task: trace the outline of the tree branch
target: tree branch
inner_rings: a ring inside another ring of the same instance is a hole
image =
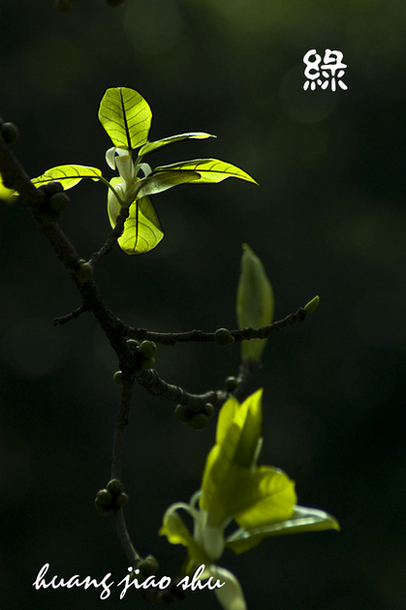
[[[207,332],[200,330],[194,330],[176,333],[169,333],[155,332],[142,328],[137,329],[132,327],[128,327],[128,337],[141,341],[145,340],[149,340],[166,345],[174,345],[179,342],[216,342],[216,332]],[[305,320],[308,314],[303,308],[299,308],[295,313],[289,315],[282,319],[264,327],[254,329],[250,327],[243,329],[237,329],[229,331],[235,342],[239,343],[244,340],[248,340],[256,338],[265,339],[274,333]]]

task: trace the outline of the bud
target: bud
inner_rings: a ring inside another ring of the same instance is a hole
[[[214,337],[214,339],[217,344],[221,346],[225,346],[230,344],[234,344],[235,340],[231,333],[228,329],[224,328],[220,328],[215,332]]]
[[[137,567],[140,571],[142,575],[146,576],[146,577],[156,573],[159,568],[159,565],[156,559],[153,555],[148,555],[144,560],[140,561]]]
[[[243,244],[244,250],[241,261],[241,272],[238,285],[236,306],[238,326],[241,329],[249,327],[256,328],[260,328],[269,325],[273,319],[274,302],[273,291],[270,283],[267,277],[262,263],[247,244]],[[266,339],[250,339],[242,342],[242,361],[259,360],[266,343]]]
[[[175,416],[178,420],[178,421],[182,423],[186,423],[190,420],[191,416],[191,412],[190,411],[186,405],[178,404],[175,409]]]
[[[208,417],[202,412],[201,412],[191,417],[191,418],[188,422],[188,423],[193,430],[201,430],[205,428],[207,426],[208,422]]]
[[[93,276],[93,269],[92,265],[88,262],[85,262],[84,259],[80,259],[78,267],[76,273],[76,278],[78,282],[83,283],[87,282],[91,280]]]
[[[139,348],[144,358],[151,358],[155,356],[157,350],[156,345],[153,341],[145,340],[140,344]]]
[[[106,489],[101,489],[97,494],[95,501],[95,506],[97,510],[101,515],[106,516],[112,513],[112,496],[110,492]]]
[[[225,387],[227,392],[232,392],[237,388],[238,384],[238,379],[234,376],[230,376],[225,379]]]
[[[50,197],[49,203],[51,208],[56,212],[60,213],[66,210],[69,205],[70,200],[68,196],[65,192],[57,192]]]
[[[215,410],[214,406],[210,403],[206,403],[203,408],[203,414],[204,414],[209,418],[213,416]]]
[[[116,371],[113,376],[113,381],[118,385],[123,386],[124,384],[123,375],[121,370],[117,371]]]
[[[111,496],[116,496],[123,492],[124,488],[124,486],[120,480],[118,479],[112,479],[108,482],[107,486],[107,490],[113,495]]]
[[[19,134],[18,128],[12,123],[8,122],[5,122],[1,127],[2,134],[5,142],[7,143],[5,144],[12,144],[16,142],[18,138]]]
[[[129,499],[128,495],[124,492],[121,492],[115,499],[115,504],[120,507],[124,506],[128,503]]]
[[[320,300],[319,296],[316,296],[309,302],[305,305],[304,309],[307,314],[310,314],[314,312],[318,306],[320,301]]]

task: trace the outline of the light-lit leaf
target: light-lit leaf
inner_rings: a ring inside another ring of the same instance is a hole
[[[137,197],[143,197],[159,193],[184,183],[200,182],[200,175],[198,172],[186,170],[184,171],[175,171],[163,171],[156,174],[153,172],[147,177],[142,179],[142,184],[139,191],[137,193]]]
[[[182,544],[188,548],[189,561],[185,568],[185,573],[192,573],[197,566],[202,564],[209,565],[211,562],[204,550],[194,539],[191,535],[179,514],[171,506],[165,513],[162,526],[158,533],[161,535],[165,535],[171,544]]]
[[[116,147],[129,150],[134,149],[141,145],[146,143],[152,119],[152,112],[147,102],[139,93],[132,89],[124,87],[108,88],[101,101],[98,116],[101,123]]]
[[[153,173],[157,174],[162,171],[172,171],[176,170],[181,171],[197,171],[200,175],[200,179],[195,182],[206,183],[217,183],[231,177],[239,178],[257,184],[255,180],[244,171],[234,165],[215,159],[196,159],[187,161],[158,167],[153,170]]]
[[[294,484],[281,470],[265,466],[255,468],[256,451],[261,432],[262,415],[261,402],[262,390],[259,390],[244,401],[241,405],[232,397],[226,401],[220,412],[217,428],[216,444],[208,454],[201,486],[203,493],[200,499],[200,508],[208,512],[208,525],[218,526],[232,516],[241,527],[255,527],[284,520],[291,515],[297,499],[294,489]]]
[[[292,515],[297,498],[294,488],[294,482],[283,472],[277,468],[266,466],[260,466],[247,478],[244,491],[244,497],[245,509],[233,512],[234,519],[242,529],[250,529],[280,522],[285,520]]]
[[[244,251],[241,260],[241,271],[237,291],[236,307],[238,326],[241,329],[249,327],[258,328],[269,325],[272,321],[274,308],[274,299],[272,287],[267,276],[263,265],[261,261],[247,244],[243,244]],[[259,360],[267,341],[266,339],[257,339],[246,340],[242,342],[242,357],[243,361],[252,360]]]
[[[129,208],[129,215],[124,224],[124,230],[118,241],[120,248],[128,255],[142,254],[148,252],[156,247],[162,239],[164,235],[157,215],[148,197],[144,197],[132,203]],[[117,199],[110,196],[108,200],[108,211],[110,223],[114,229],[118,214],[120,213],[121,207]],[[120,182],[120,178],[116,178],[111,181],[112,186],[117,186]]]
[[[155,141],[151,142],[147,142],[144,146],[141,147],[138,153],[138,157],[142,157],[160,148],[169,144],[187,139],[206,139],[211,137],[215,138],[217,136],[202,132],[191,132],[189,133],[185,133],[172,136]]]
[[[15,190],[5,187],[2,178],[0,174],[0,199],[6,202],[7,203],[12,203],[17,200],[16,196],[18,196],[18,194]]]
[[[102,176],[102,172],[98,168],[79,165],[61,165],[47,170],[40,176],[32,180],[33,184],[37,187],[48,183],[54,181],[60,182],[65,190],[72,188],[84,178],[89,178],[95,181],[100,180]]]
[[[226,539],[225,546],[231,549],[238,554],[247,551],[260,543],[265,537],[279,535],[331,529],[339,530],[339,525],[336,519],[332,516],[321,510],[298,506],[294,506],[294,511],[291,517],[284,521],[251,529],[240,528]]]

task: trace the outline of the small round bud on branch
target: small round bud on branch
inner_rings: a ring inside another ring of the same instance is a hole
[[[112,503],[112,496],[110,492],[106,489],[101,489],[97,494],[95,501],[95,505],[96,509],[101,515],[106,516],[110,514],[113,510]]]
[[[139,348],[141,353],[143,357],[148,359],[154,357],[156,353],[157,349],[156,345],[153,341],[145,340],[140,344]]]
[[[124,488],[124,486],[122,482],[118,479],[112,479],[108,482],[107,486],[107,490],[113,495],[111,496],[117,496],[123,492]]]
[[[84,259],[80,259],[79,262],[78,267],[76,271],[76,278],[78,282],[83,283],[87,282],[91,280],[93,276],[93,267],[90,263],[85,261]]]
[[[207,426],[208,422],[208,417],[202,412],[200,412],[195,415],[194,414],[188,422],[189,426],[194,430],[201,430],[205,428]]]
[[[186,405],[178,404],[175,409],[175,416],[178,420],[179,422],[183,423],[187,423],[190,419],[192,415],[190,411]]]
[[[19,131],[18,129],[14,124],[10,122],[7,122],[2,124],[1,129],[3,137],[6,143],[10,145],[14,143],[18,140],[19,135]]]
[[[235,340],[231,333],[228,329],[224,328],[220,328],[215,332],[214,337],[214,339],[216,343],[220,346],[224,346],[232,344],[236,341]]]
[[[51,181],[39,186],[38,189],[44,191],[50,197],[55,194],[63,192],[63,188],[62,184],[58,181]]]
[[[116,371],[113,376],[113,381],[118,385],[123,386],[124,384],[123,375],[121,370],[117,371]]]
[[[225,379],[225,387],[227,392],[232,392],[236,389],[238,385],[238,381],[236,377],[234,376],[230,376]]]
[[[156,559],[153,555],[148,555],[144,560],[140,561],[137,567],[140,571],[143,576],[147,577],[152,575],[156,573],[159,569],[159,565]]]
[[[213,416],[215,410],[214,406],[210,403],[206,403],[204,406],[203,410],[203,414],[207,416],[209,418]]]
[[[145,369],[151,369],[155,367],[155,358],[151,357],[143,360],[141,366]]]
[[[66,210],[69,205],[70,201],[68,195],[64,192],[57,192],[50,197],[49,203],[51,208],[56,212],[61,213]]]
[[[115,502],[116,506],[121,507],[125,506],[128,503],[129,499],[128,495],[124,492],[122,492],[115,498]]]

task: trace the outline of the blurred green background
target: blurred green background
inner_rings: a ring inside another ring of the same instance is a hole
[[[156,251],[133,259],[117,249],[97,269],[96,280],[107,302],[128,324],[162,331],[235,327],[235,299],[243,241],[248,243],[264,263],[276,294],[276,319],[285,317],[319,293],[320,309],[305,323],[271,337],[263,357],[263,368],[249,389],[264,387],[264,446],[259,463],[281,466],[295,481],[300,504],[325,509],[339,520],[342,530],[268,539],[256,549],[238,557],[226,552],[220,563],[237,573],[251,609],[261,606],[279,610],[403,610],[406,604],[406,442],[405,400],[406,216],[406,12],[403,2],[362,1],[174,0],[129,0],[114,10],[101,0],[77,0],[70,15],[55,12],[52,1],[7,0],[0,3],[0,115],[20,128],[20,138],[13,151],[32,178],[52,166],[67,163],[95,165],[111,176],[103,155],[111,143],[96,118],[100,100],[107,87],[126,86],[138,90],[150,104],[154,116],[150,139],[198,129],[218,135],[218,140],[178,143],[148,158],[153,165],[198,157],[216,157],[242,167],[258,181],[258,186],[231,179],[218,185],[185,185],[152,198],[166,235]],[[109,477],[111,444],[119,391],[111,379],[118,363],[90,315],[55,329],[51,321],[80,305],[74,285],[21,205],[0,205],[0,240],[0,580],[7,608],[71,609],[149,608],[135,591],[101,601],[96,590],[35,591],[31,585],[43,563],[51,563],[49,575],[89,575],[100,579],[110,571],[117,583],[126,573],[127,564],[110,520],[97,515],[92,501]],[[174,575],[184,556],[183,550],[156,536],[165,509],[174,501],[187,501],[199,485],[205,457],[214,440],[215,420],[201,434],[179,424],[173,416],[174,405],[136,388],[127,436],[123,479],[131,499],[126,512],[128,527],[141,554],[155,553],[161,565],[160,574]],[[164,379],[194,392],[222,388],[224,377],[238,372],[239,346],[187,345],[158,349],[157,368]],[[109,229],[104,186],[85,182],[71,191],[71,205],[60,223],[84,259],[100,247]],[[341,49],[347,68],[343,79],[349,90],[303,92],[303,55],[310,49]],[[180,607],[197,610],[217,605],[212,593],[191,593]]]

